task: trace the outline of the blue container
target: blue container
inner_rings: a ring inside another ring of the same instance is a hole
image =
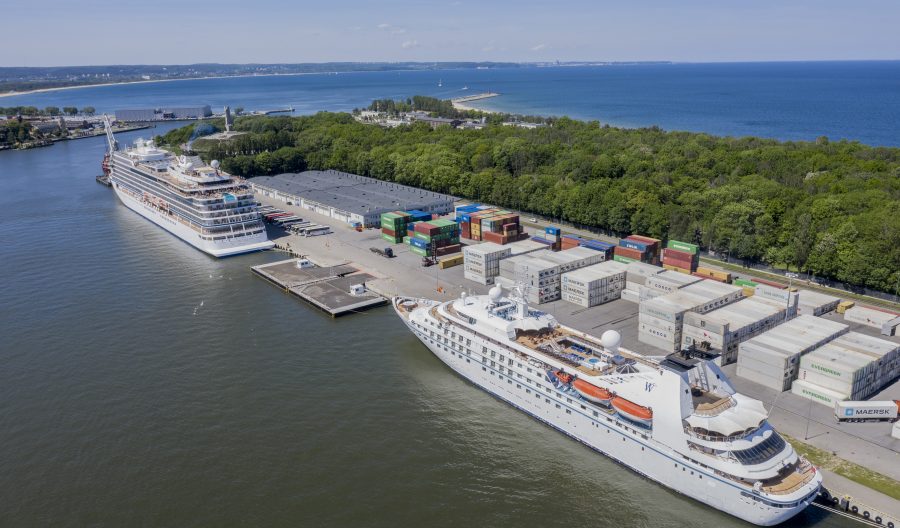
[[[593,240],[581,240],[580,246],[599,251],[609,251],[615,247],[613,244],[601,241]]]
[[[554,244],[554,241],[551,241],[539,236],[532,236],[531,239],[542,244],[550,245]]]
[[[421,249],[427,249],[430,244],[429,242],[420,238],[414,237],[410,237],[410,244]]]
[[[619,243],[620,246],[623,247],[636,250],[642,252],[647,251],[649,244],[642,242],[632,240],[622,239]]]
[[[555,236],[559,236],[561,232],[560,228],[554,227],[546,227],[545,229],[545,233],[548,234]]]
[[[456,217],[457,222],[470,222],[471,218],[470,213],[458,213]]]

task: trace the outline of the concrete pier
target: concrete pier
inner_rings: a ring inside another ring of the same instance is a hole
[[[347,264],[332,265],[325,267],[297,267],[298,259],[291,259],[250,267],[255,273],[291,293],[301,298],[328,313],[334,317],[386,304],[387,299],[370,290],[353,295],[350,290],[353,285],[361,284],[365,285],[376,277],[366,273],[362,273],[354,266]]]

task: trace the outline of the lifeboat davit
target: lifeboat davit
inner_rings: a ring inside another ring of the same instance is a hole
[[[574,376],[570,374],[566,373],[561,370],[556,370],[552,373],[558,380],[565,384],[571,383],[574,378]]]
[[[608,406],[613,396],[611,392],[606,389],[596,386],[580,379],[576,379],[573,384],[573,388],[584,398],[592,402]]]
[[[649,426],[652,424],[652,410],[646,407],[637,404],[621,397],[614,397],[611,401],[611,405],[620,415],[634,422]]]

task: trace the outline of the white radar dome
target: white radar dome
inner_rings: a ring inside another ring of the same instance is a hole
[[[212,160],[210,164],[211,167],[215,169],[218,169],[220,165],[220,162],[217,160]]]
[[[616,352],[621,343],[622,339],[620,333],[614,330],[606,330],[602,335],[600,341],[604,348],[612,352]]]
[[[489,290],[489,298],[494,302],[498,302],[502,298],[503,292],[501,285],[496,285]]]

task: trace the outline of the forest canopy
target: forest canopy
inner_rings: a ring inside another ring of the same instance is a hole
[[[597,228],[617,236],[633,233],[698,242],[705,248],[737,258],[808,271],[820,277],[894,293],[900,280],[900,149],[867,146],[847,141],[784,142],[750,137],[717,137],[702,133],[667,132],[658,128],[624,129],[564,118],[554,119],[551,126],[528,129],[493,123],[479,131],[416,124],[391,128],[359,123],[348,113],[323,113],[300,117],[250,117],[238,119],[234,128],[248,133],[225,142],[198,140],[193,146],[208,158],[220,159],[225,170],[245,177],[315,169],[336,169],[433,190]],[[161,141],[172,145],[191,134],[183,129],[170,132]]]

